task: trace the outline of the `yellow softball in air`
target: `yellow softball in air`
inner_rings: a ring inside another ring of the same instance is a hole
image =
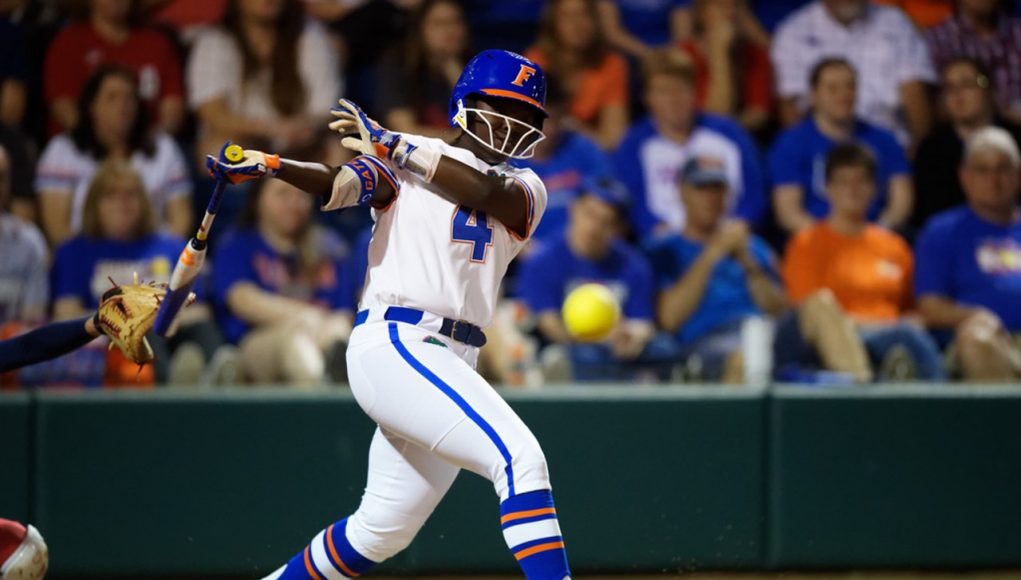
[[[598,342],[607,338],[617,325],[621,316],[618,300],[611,290],[604,285],[595,283],[589,283],[577,287],[569,293],[562,307],[562,315],[566,328],[573,338],[582,342]]]
[[[233,143],[225,149],[224,155],[225,159],[231,163],[238,163],[244,159],[244,151],[242,147]]]

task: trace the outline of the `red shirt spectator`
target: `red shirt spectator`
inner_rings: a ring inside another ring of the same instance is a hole
[[[749,109],[761,112],[768,117],[773,104],[771,67],[768,49],[750,42],[744,42],[735,58],[742,64],[742,73],[737,98],[739,110]],[[681,44],[681,48],[691,57],[694,69],[696,94],[699,106],[704,108],[711,80],[711,71],[706,56],[699,45],[692,41],[687,41]],[[752,130],[758,127],[745,127]]]
[[[72,24],[60,32],[53,42],[47,54],[44,69],[44,97],[51,112],[50,133],[71,129],[76,119],[74,112],[75,101],[90,75],[101,65],[114,63],[137,72],[140,95],[149,113],[150,124],[175,133],[183,116],[184,96],[181,67],[175,48],[168,38],[156,30],[124,27],[122,37],[114,41],[104,26],[98,26],[89,21]]]

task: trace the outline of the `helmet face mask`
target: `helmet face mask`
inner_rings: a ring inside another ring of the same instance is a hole
[[[465,105],[464,99],[457,101],[457,111],[453,120],[463,131],[485,147],[499,155],[516,159],[527,159],[534,155],[535,146],[545,138],[541,129],[519,119],[498,112]],[[477,120],[486,126],[480,135],[474,130],[480,124],[473,121]]]

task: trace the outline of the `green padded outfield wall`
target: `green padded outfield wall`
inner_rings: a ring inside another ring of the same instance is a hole
[[[1021,566],[1021,389],[1004,387],[947,387],[837,390],[785,387],[774,390],[771,397],[769,477],[769,563],[776,568],[825,567],[829,568]]]
[[[0,517],[22,521],[29,519],[31,458],[30,415],[31,402],[28,395],[4,393],[0,395]]]
[[[317,530],[355,508],[364,483],[366,454],[373,427],[347,393],[305,395],[262,391],[237,391],[226,394],[124,393],[39,394],[37,402],[34,518],[47,535],[54,574],[133,577],[176,573],[261,575],[273,569],[299,549]],[[675,570],[691,568],[755,568],[764,565],[763,444],[765,400],[759,392],[724,389],[639,390],[632,388],[562,389],[507,397],[542,442],[550,464],[560,517],[572,559],[580,570]],[[383,568],[396,573],[431,571],[471,572],[515,570],[499,531],[497,499],[487,481],[465,472],[410,548]]]

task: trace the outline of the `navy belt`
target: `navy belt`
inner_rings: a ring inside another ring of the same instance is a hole
[[[488,340],[481,328],[471,323],[447,318],[443,318],[439,333],[454,340],[476,347],[483,347]],[[422,310],[396,306],[389,306],[384,314],[384,320],[402,322],[418,325],[424,314]],[[362,310],[356,314],[354,322],[355,328],[368,320],[369,310]]]

